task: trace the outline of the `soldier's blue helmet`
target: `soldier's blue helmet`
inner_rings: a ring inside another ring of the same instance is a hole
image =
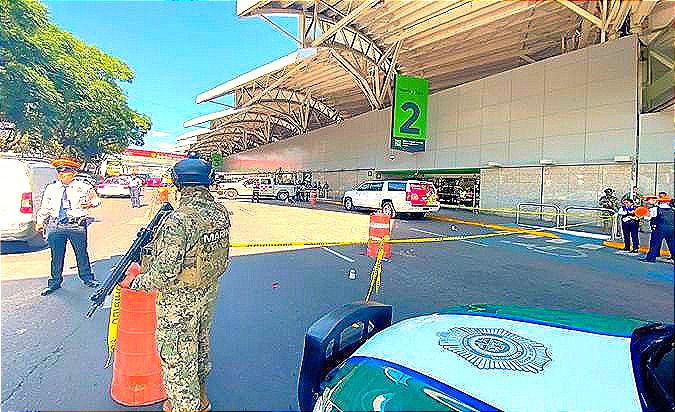
[[[176,163],[172,170],[172,176],[174,183],[179,189],[188,186],[210,186],[213,182],[214,176],[214,172],[210,163],[200,158],[196,152],[189,152],[187,158]]]

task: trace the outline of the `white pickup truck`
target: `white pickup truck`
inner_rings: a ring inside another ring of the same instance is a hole
[[[269,177],[255,177],[235,182],[225,182],[214,185],[218,195],[231,200],[239,198],[251,198],[253,195],[253,189],[257,187],[261,198],[276,199],[283,201],[295,195],[296,189],[294,185],[282,184],[275,184],[273,178]]]
[[[440,207],[438,196],[433,183],[427,181],[411,180],[394,180],[380,181],[367,181],[346,192],[343,197],[343,205],[346,210],[361,209],[380,210],[394,218],[397,214],[406,213],[416,217],[422,217],[425,213],[438,211]]]

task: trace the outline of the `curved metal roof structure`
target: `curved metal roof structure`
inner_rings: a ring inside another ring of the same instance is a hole
[[[391,100],[391,82],[395,72],[429,79],[431,92],[437,91],[612,38],[627,30],[637,31],[659,1],[604,0],[583,2],[564,0],[237,0],[237,13],[243,17],[259,16],[296,41],[299,47],[297,51],[207,91],[197,96],[196,103],[212,101],[226,95],[234,95],[235,108],[185,121],[185,128],[208,122],[210,131],[199,135],[191,148],[231,154],[314,130],[366,112],[387,107]],[[298,36],[291,35],[266,17],[274,14],[295,15],[298,19]]]

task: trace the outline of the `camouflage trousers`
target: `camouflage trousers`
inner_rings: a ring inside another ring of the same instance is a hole
[[[200,384],[205,384],[211,369],[211,363],[209,358],[210,348],[210,333],[219,285],[216,283],[208,287],[170,290],[161,294],[157,301],[157,341],[162,367],[164,385],[173,411],[198,411],[200,403]]]

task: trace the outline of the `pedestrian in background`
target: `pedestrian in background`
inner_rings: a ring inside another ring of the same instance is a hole
[[[665,238],[672,260],[675,255],[675,237],[674,233],[675,223],[675,214],[671,205],[672,199],[664,192],[660,192],[656,202],[656,206],[650,208],[650,214],[648,218],[653,229],[650,238],[649,250],[646,256],[640,259],[641,261],[653,263],[660,254],[661,246]]]
[[[623,201],[627,199],[632,199],[636,207],[642,206],[642,202],[643,196],[638,187],[639,186],[634,186],[630,192],[625,193],[621,199],[621,201]]]
[[[131,177],[128,185],[129,185],[130,196],[131,200],[132,208],[140,208],[141,206],[140,202],[141,188],[142,183],[139,177],[134,173]]]
[[[178,207],[168,215],[158,228],[150,244],[150,255],[141,262],[141,274],[134,279],[126,277],[120,286],[138,290],[159,290],[156,303],[157,317],[156,335],[159,355],[161,360],[164,384],[168,397],[163,407],[163,411],[209,411],[211,407],[206,391],[206,382],[212,366],[210,359],[210,333],[219,287],[219,279],[226,270],[229,260],[229,213],[224,206],[216,202],[209,189],[213,176],[211,165],[197,157],[196,153],[189,153],[188,158],[177,163],[173,169],[174,181],[180,193]]]
[[[604,190],[605,195],[600,198],[598,203],[601,208],[612,210],[613,212],[617,212],[620,207],[620,203],[618,198],[614,195],[614,191],[611,187]],[[613,218],[612,220],[613,213],[608,211],[602,213],[602,217],[603,231],[612,234],[613,229]]]
[[[57,169],[57,181],[48,185],[45,189],[40,207],[37,213],[35,229],[40,232],[46,229],[48,242],[51,254],[51,275],[47,287],[40,292],[42,296],[48,295],[61,288],[66,245],[69,240],[76,258],[79,277],[86,286],[95,288],[100,285],[92,272],[87,247],[88,208],[94,203],[90,200],[96,197],[93,187],[85,183],[75,180],[75,175],[80,166],[78,162],[68,159],[56,159],[51,164]]]
[[[639,219],[635,214],[636,207],[632,199],[628,198],[623,200],[623,206],[619,209],[618,214],[620,218],[624,241],[624,250],[633,253],[639,253],[639,240],[638,235]],[[632,241],[632,249],[631,246],[631,239]]]

